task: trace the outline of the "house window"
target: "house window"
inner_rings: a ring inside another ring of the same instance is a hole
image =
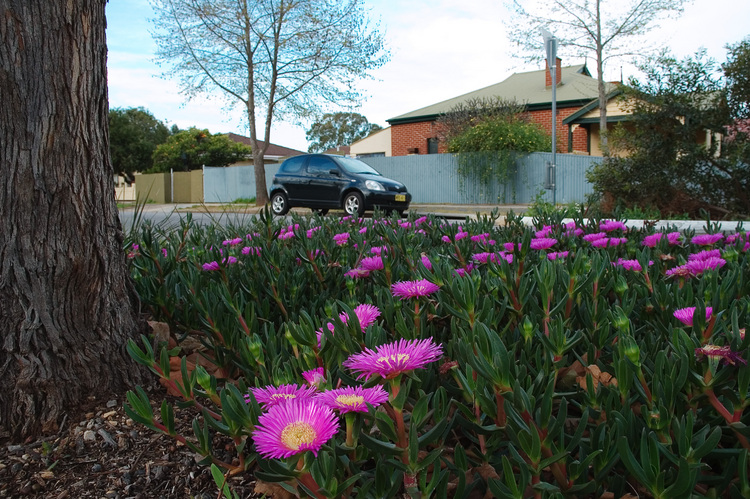
[[[430,154],[437,154],[438,152],[438,139],[436,138],[428,138],[427,141],[427,153]]]

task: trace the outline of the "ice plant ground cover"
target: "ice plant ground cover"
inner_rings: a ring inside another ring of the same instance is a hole
[[[126,409],[134,420],[185,443],[211,465],[216,478],[252,472],[258,480],[275,481],[299,496],[326,497],[623,497],[750,497],[750,366],[750,340],[744,332],[750,315],[750,245],[744,232],[694,239],[694,234],[666,231],[657,237],[651,228],[628,230],[617,221],[591,220],[566,226],[553,216],[529,228],[511,214],[500,227],[488,216],[457,226],[435,219],[296,217],[291,222],[264,214],[240,227],[195,227],[188,217],[177,231],[143,224],[129,232],[125,249],[139,296],[154,318],[168,323],[179,347],[170,351],[146,338],[129,344],[131,355],[181,392],[184,399],[176,408],[164,401],[160,414],[153,414],[144,390],[129,391]],[[199,335],[219,378],[200,367],[170,376],[170,356],[180,356],[179,341],[187,335]],[[193,436],[174,433],[174,410],[193,412]],[[215,432],[229,436],[235,444],[231,461],[211,447]]]

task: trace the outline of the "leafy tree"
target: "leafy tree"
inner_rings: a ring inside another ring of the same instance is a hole
[[[494,187],[507,181],[514,169],[518,154],[551,149],[551,139],[542,127],[530,121],[525,111],[525,107],[515,102],[496,98],[475,99],[457,105],[438,119],[438,128],[449,152],[458,154],[458,172],[464,178],[474,178],[484,186],[484,192],[494,192]]]
[[[739,134],[731,139],[727,133],[736,123],[734,116],[738,107],[728,105],[726,84],[715,61],[706,57],[705,51],[679,61],[664,53],[642,68],[646,76],[644,81],[632,80],[624,95],[632,110],[633,128],[622,128],[613,135],[613,141],[627,156],[617,158],[609,157],[587,175],[597,191],[628,206],[655,207],[664,215],[686,212],[696,216],[703,208],[716,216],[738,213],[750,214],[750,200],[746,197],[750,183],[750,157],[746,134]]]
[[[307,152],[321,152],[341,146],[348,146],[357,141],[364,138],[373,133],[382,130],[381,126],[368,122],[367,118],[357,113],[350,113],[339,112],[324,114],[320,120],[314,123],[306,133],[306,139],[311,143]]]
[[[114,171],[132,179],[133,172],[140,172],[150,170],[153,165],[152,156],[157,146],[165,142],[171,133],[164,123],[158,120],[143,107],[126,109],[118,108],[110,109],[109,114],[110,144],[110,154]]]
[[[539,60],[546,57],[540,28],[547,28],[558,38],[558,53],[578,57],[593,55],[596,65],[602,145],[603,154],[608,155],[606,109],[607,93],[603,74],[606,62],[613,59],[636,55],[643,52],[646,45],[642,38],[664,19],[682,12],[684,4],[690,0],[624,0],[616,2],[568,0],[536,1],[536,2],[513,0],[514,14],[506,20],[510,39],[522,48],[526,60]]]
[[[728,55],[727,62],[722,67],[727,81],[728,99],[730,109],[735,119],[742,120],[750,119],[750,38],[747,38],[741,42],[727,47],[728,51]]]
[[[369,77],[369,71],[384,64],[387,59],[381,34],[369,25],[363,6],[363,0],[313,0],[296,2],[287,0],[260,0],[251,2],[231,0],[153,0],[152,5],[157,15],[155,39],[157,44],[157,59],[171,66],[170,75],[179,77],[182,90],[190,97],[219,90],[230,104],[240,103],[245,109],[249,127],[256,182],[256,203],[260,205],[268,203],[263,157],[270,141],[271,127],[274,119],[303,117],[318,113],[323,103],[357,102],[361,96],[354,90],[357,79]]]
[[[210,166],[225,166],[247,158],[251,153],[251,148],[243,144],[231,140],[227,135],[221,134],[212,135],[208,130],[193,127],[188,130],[179,131],[168,138],[166,142],[157,146],[153,154],[153,167],[148,173],[169,172],[171,168],[176,171],[186,171],[200,169],[205,165]]]
[[[125,346],[128,340],[146,332],[147,324],[139,317],[138,299],[129,277],[112,182],[112,167],[108,156],[105,12],[105,2],[29,2],[25,0],[5,0],[2,6],[4,19],[0,24],[0,94],[4,103],[0,108],[0,216],[3,222],[0,240],[0,431],[7,431],[17,440],[56,430],[66,414],[75,414],[90,395],[105,400],[146,379],[139,366],[129,358]]]

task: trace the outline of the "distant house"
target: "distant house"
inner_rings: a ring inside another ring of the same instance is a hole
[[[356,157],[391,156],[392,147],[391,126],[371,134],[365,138],[355,142],[350,147],[350,155]]]
[[[271,164],[280,163],[284,160],[290,157],[305,154],[307,152],[300,151],[270,143],[264,157],[264,164]],[[250,138],[230,132],[227,134],[230,139],[248,146],[252,146]],[[253,164],[252,157],[246,161],[241,161],[233,164],[232,166],[244,166]],[[264,141],[259,141],[259,144],[264,144]]]
[[[474,99],[497,98],[515,101],[526,106],[531,120],[541,125],[550,135],[552,127],[552,81],[550,71],[546,69],[514,74],[502,82],[386,120],[391,126],[391,151],[393,156],[439,153],[446,152],[446,145],[439,140],[438,118],[460,104]],[[582,154],[599,154],[598,89],[597,79],[592,77],[585,64],[562,67],[558,57],[556,79],[557,125],[558,151]],[[608,102],[617,95],[618,84],[606,83]],[[622,120],[624,116],[620,113],[607,118],[608,122]],[[596,113],[597,120],[591,120],[591,113]],[[565,121],[574,114],[576,119]]]

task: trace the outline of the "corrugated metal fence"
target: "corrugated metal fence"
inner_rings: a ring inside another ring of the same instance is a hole
[[[541,191],[546,199],[552,201],[551,190],[544,190],[547,179],[547,166],[552,158],[552,153],[532,153],[518,159],[506,183],[495,182],[485,185],[476,178],[459,175],[459,161],[454,154],[438,154],[392,157],[369,157],[361,159],[375,168],[385,176],[404,183],[412,194],[412,203],[461,204],[531,204]],[[206,167],[204,171],[204,202],[229,202],[242,198],[251,198],[255,196],[255,184],[253,166],[220,168]],[[586,181],[585,172],[603,158],[566,154],[556,154],[557,183],[556,202],[560,204],[585,201],[586,195],[593,192],[592,186]],[[278,165],[266,165],[266,186],[270,186]]]

